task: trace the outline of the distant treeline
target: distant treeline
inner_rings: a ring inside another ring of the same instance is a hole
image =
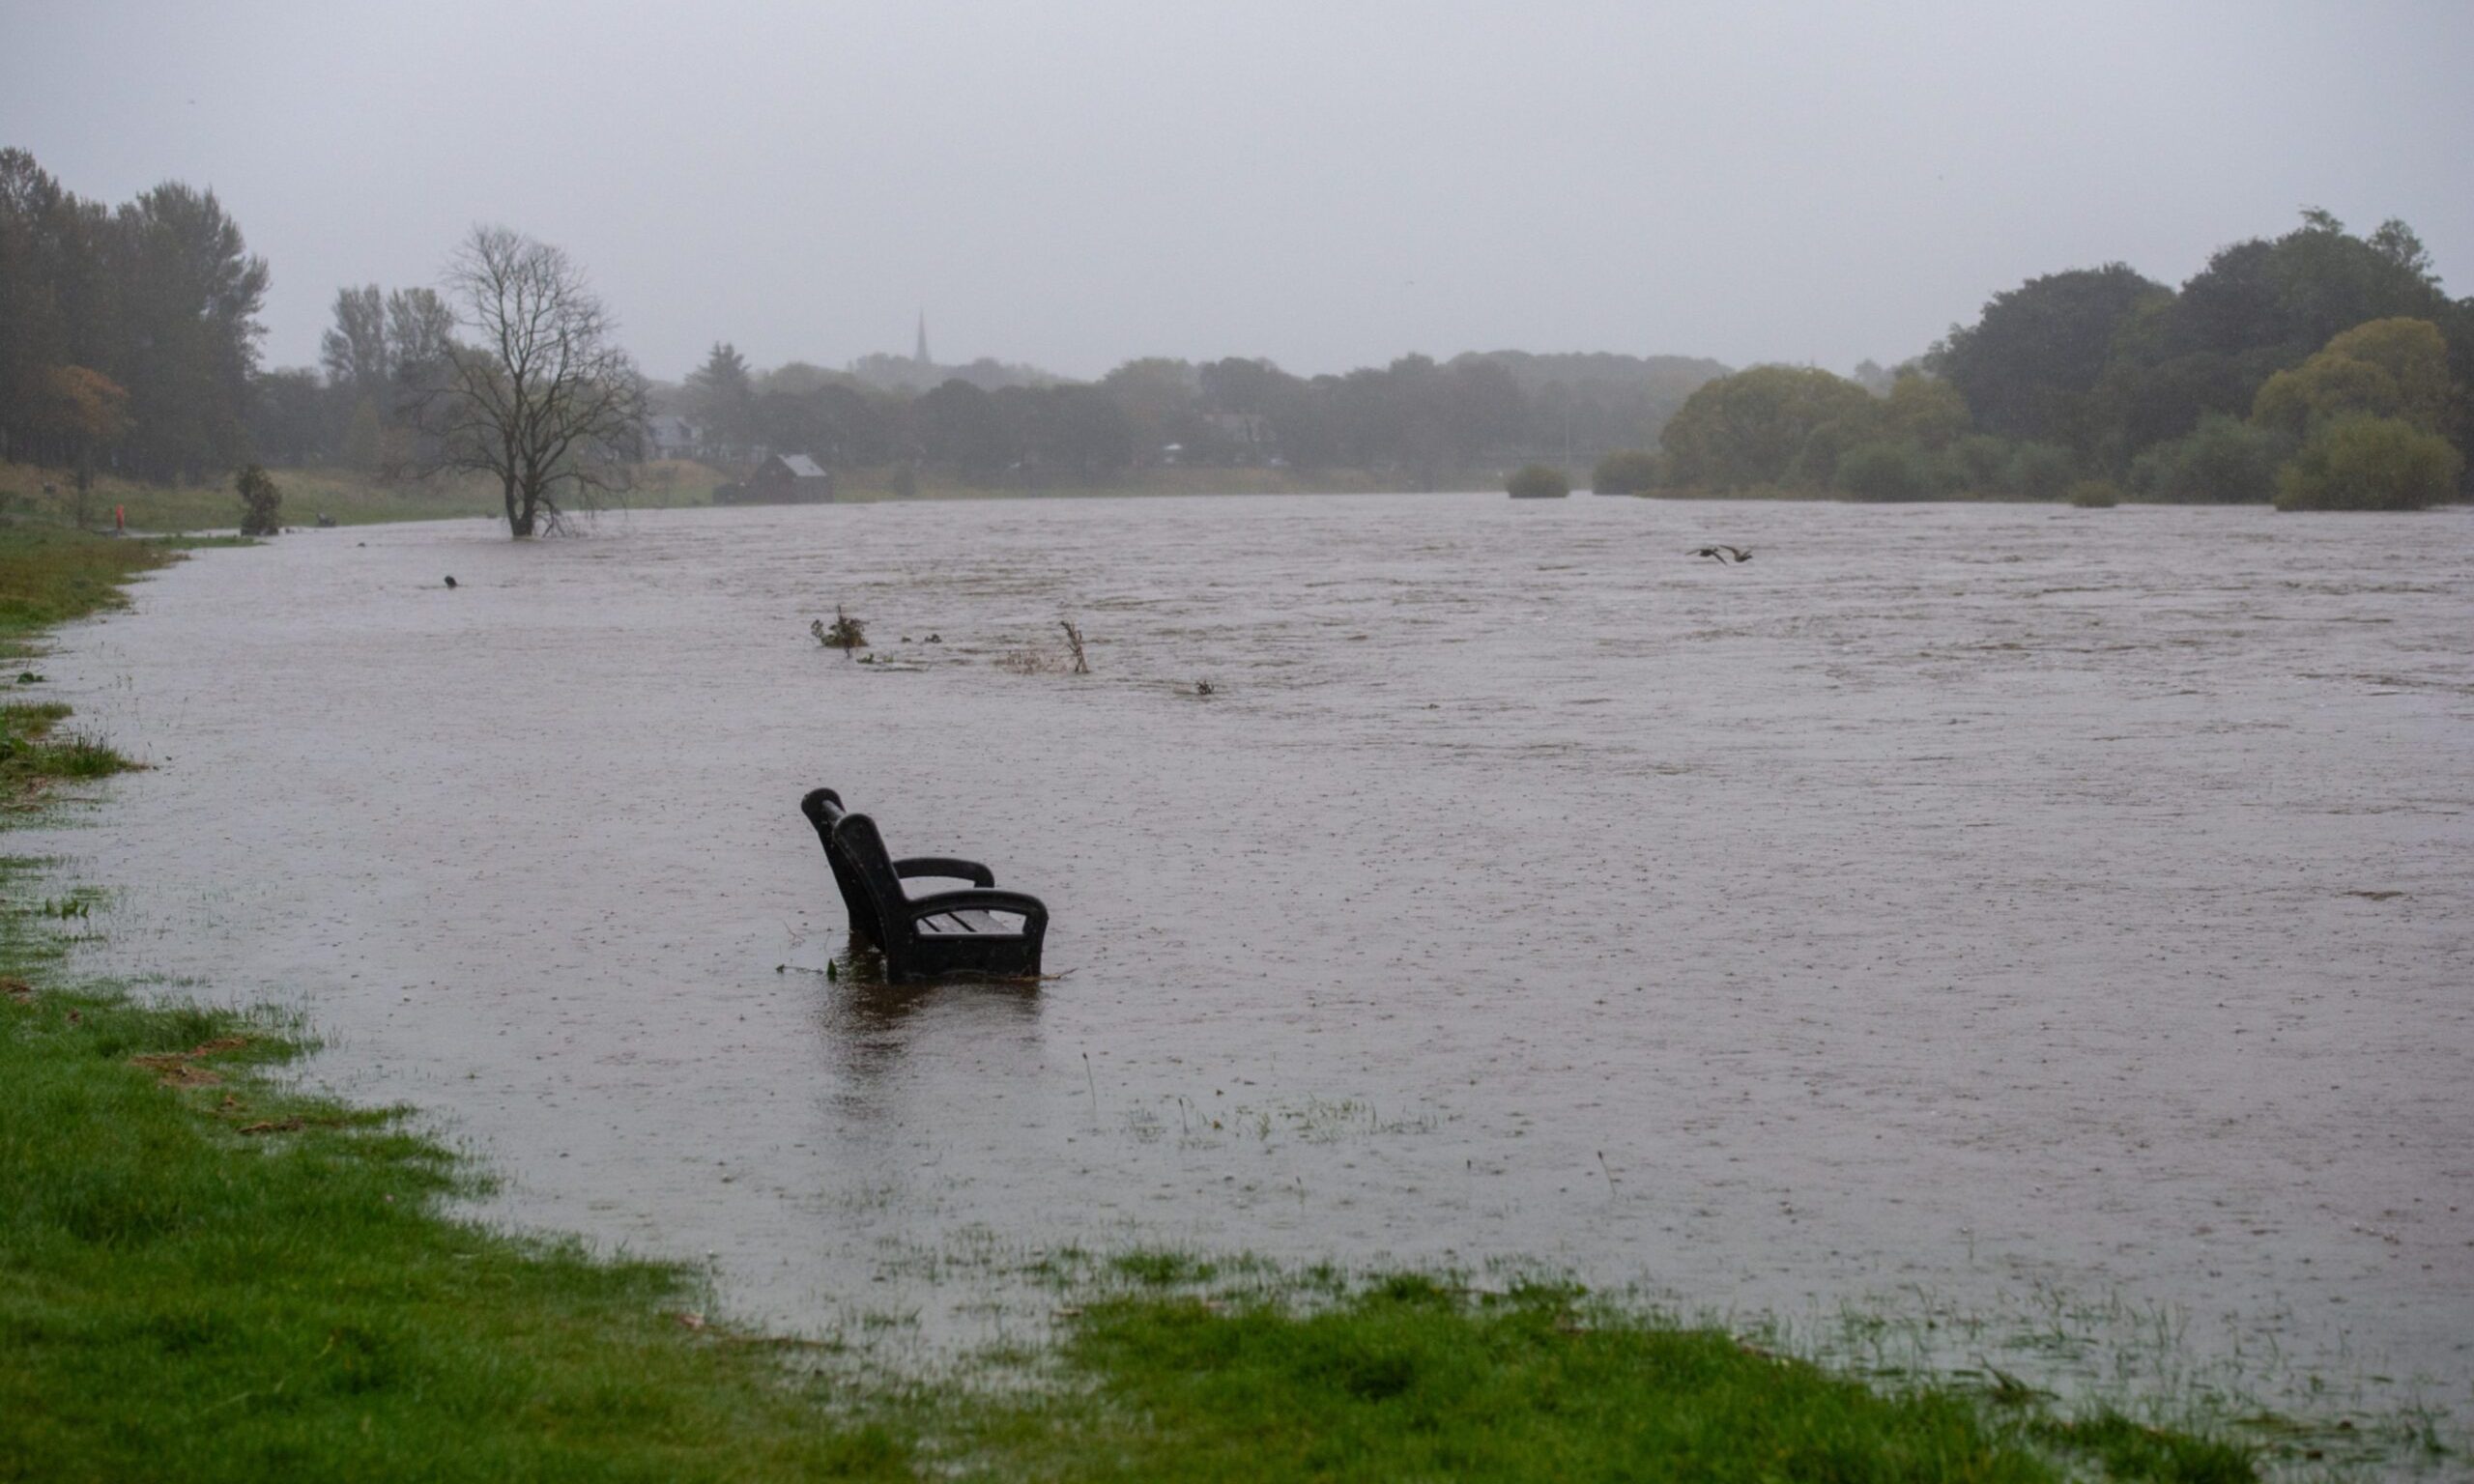
[[[2316,210],[2287,236],[2229,245],[2176,292],[2120,264],[2040,276],[1991,300],[1977,323],[1958,328],[1881,393],[1820,369],[1761,365],[1699,387],[1665,427],[1656,447],[1603,460],[1597,485],[1605,492],[1833,493],[1859,499],[2064,496],[2103,504],[2122,492],[2152,499],[2207,502],[2277,501],[2287,506],[2414,506],[2462,494],[2474,423],[2474,301],[2447,298],[2415,233],[2396,220],[2362,238]]]
[[[1412,489],[1528,463],[1597,462],[1600,491],[1829,494],[1875,499],[2116,494],[2183,500],[2418,505],[2462,491],[2474,423],[2474,301],[2448,299],[2413,231],[2395,220],[2363,237],[2312,211],[2290,234],[2227,246],[2177,291],[2119,264],[2031,278],[1893,376],[1867,362],[1853,380],[1811,367],[1729,368],[1704,358],[1492,352],[1302,378],[1262,359],[1132,360],[1089,384],[987,360],[947,368],[919,357],[870,356],[843,372],[796,362],[762,372],[725,343],[680,386],[658,390],[637,452],[740,464],[766,452],[805,454],[829,467],[925,470],[997,487],[1104,482],[1159,464],[1369,471]],[[410,409],[455,353],[456,310],[428,287],[339,289],[318,369],[258,370],[258,319],[269,273],[212,194],[168,183],[114,209],[68,193],[21,151],[0,151],[0,458],[194,479],[246,461],[346,464],[380,471],[418,463]]]
[[[246,252],[241,232],[211,193],[166,183],[115,209],[67,192],[22,150],[0,150],[0,457],[90,469],[100,460],[158,478],[218,473],[245,457],[260,329],[256,317],[269,281],[266,264]]]
[[[1384,470],[1410,488],[1569,448],[1582,457],[1653,438],[1696,386],[1727,369],[1716,362],[1678,357],[1468,354],[1447,362],[1411,355],[1383,367],[1304,379],[1262,360],[1229,358],[1202,363],[1156,358],[1131,360],[1094,383],[946,377],[921,391],[901,384],[899,362],[841,374],[799,362],[761,373],[725,343],[667,400],[688,426],[663,437],[686,436],[727,462],[758,449],[807,454],[827,466],[918,465],[991,483],[1104,479],[1136,468],[1166,464]]]

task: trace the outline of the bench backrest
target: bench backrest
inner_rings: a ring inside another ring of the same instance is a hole
[[[801,810],[819,833],[830,868],[843,896],[852,930],[878,948],[885,947],[885,924],[890,921],[908,927],[902,909],[908,900],[877,828],[869,815],[847,813],[837,792],[828,788],[817,788],[801,799]]]
[[[829,856],[838,853],[858,889],[857,898],[867,904],[866,935],[879,948],[890,948],[886,929],[907,933],[911,928],[906,909],[909,901],[872,817],[862,813],[845,813],[834,827]],[[851,893],[846,887],[846,900],[851,899]]]
[[[877,914],[865,884],[833,836],[837,826],[848,816],[839,794],[833,789],[821,787],[810,791],[801,801],[801,811],[815,828],[837,885],[843,897],[852,930],[875,944],[880,937]]]

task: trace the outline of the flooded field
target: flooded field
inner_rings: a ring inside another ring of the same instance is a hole
[[[2036,1290],[2172,1311],[2199,1338],[2267,1332],[2298,1362],[2425,1378],[2461,1406],[2474,1356],[2474,514],[2317,518],[2249,511],[1674,503],[1456,497],[1018,502],[657,513],[604,521],[589,538],[517,547],[485,523],[303,532],[257,549],[209,552],[141,585],[135,612],[66,633],[47,687],[153,770],[114,783],[108,807],[38,842],[76,878],[124,889],[84,966],[306,1011],[329,1043],[310,1072],[362,1099],[411,1102],[508,1177],[494,1212],[633,1250],[712,1260],[730,1303],[776,1325],[965,1327],[992,1283],[952,1271],[1058,1248],[1176,1244],[1350,1263],[1530,1258],[1711,1307],[1798,1312],[1913,1297],[1968,1306]],[[1046,987],[890,989],[822,974],[844,944],[844,914],[796,800],[821,783],[878,818],[895,852],[972,855],[1052,908]],[[893,667],[857,666],[808,636],[842,603]],[[1096,673],[1015,672],[1061,645],[1060,615],[1081,625]],[[1755,550],[1740,568],[1683,555],[1712,539]]]

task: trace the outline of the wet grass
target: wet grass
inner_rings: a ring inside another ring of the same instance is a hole
[[[1943,1389],[1885,1395],[1800,1361],[1751,1349],[1728,1333],[1590,1308],[1576,1291],[1549,1286],[1474,1297],[1412,1272],[1378,1280],[1322,1308],[1140,1295],[1104,1300],[1083,1312],[1062,1345],[1070,1369],[1091,1388],[1082,1400],[1019,1411],[989,1438],[1038,1476],[1135,1480],[1349,1479],[2050,1480],[2068,1476],[2056,1459],[1988,1420],[1974,1398]],[[2074,1464],[2104,1469],[2108,1461],[2058,1433],[2055,1450]],[[2238,1473],[2146,1472],[2118,1476],[2190,1480],[2253,1477],[2237,1453]]]
[[[110,538],[52,526],[0,519],[0,657],[13,658],[28,654],[30,641],[60,623],[126,605],[122,586],[129,578],[174,560],[173,554],[151,542]]]
[[[58,724],[70,715],[70,707],[56,702],[0,701],[0,784],[20,796],[30,787],[47,781],[98,779],[127,770],[136,765],[97,737],[81,732],[57,733]]]

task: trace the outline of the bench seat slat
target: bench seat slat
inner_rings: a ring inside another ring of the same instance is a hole
[[[991,934],[1013,936],[1021,933],[1019,925],[996,913],[982,909],[964,909],[933,915],[918,921],[918,928],[922,933],[944,936]]]

